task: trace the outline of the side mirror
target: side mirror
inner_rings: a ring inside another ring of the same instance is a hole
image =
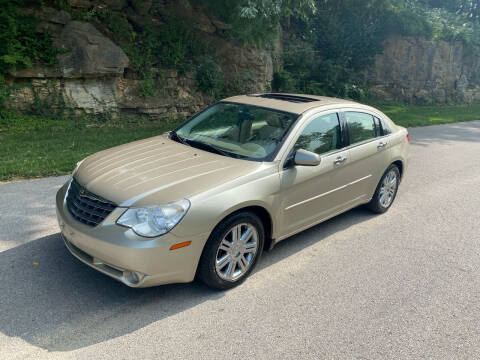
[[[320,164],[321,160],[320,156],[318,154],[302,149],[298,149],[295,154],[294,159],[294,163],[295,165],[306,166],[316,166]]]

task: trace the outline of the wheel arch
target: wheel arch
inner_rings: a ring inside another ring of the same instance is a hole
[[[395,160],[388,166],[395,165],[398,167],[400,174],[400,181],[403,177],[404,171],[404,163],[401,159],[397,159]]]
[[[235,214],[242,212],[250,212],[258,216],[262,223],[264,227],[265,233],[264,250],[269,250],[273,241],[274,228],[274,224],[273,217],[270,211],[266,207],[259,204],[244,204],[239,207],[236,207],[225,213],[222,216],[217,223],[215,227],[227,218]]]

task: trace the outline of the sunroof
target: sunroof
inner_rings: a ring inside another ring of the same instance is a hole
[[[255,96],[263,98],[273,99],[291,102],[296,103],[306,103],[310,102],[319,101],[318,99],[294,95],[283,94],[271,93],[267,93],[265,94],[255,95]]]

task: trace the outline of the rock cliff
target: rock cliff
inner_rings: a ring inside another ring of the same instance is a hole
[[[73,20],[69,12],[41,6],[21,10],[41,20],[37,28],[38,33],[48,31],[53,38],[55,46],[62,49],[56,65],[50,68],[36,67],[10,73],[9,84],[27,84],[12,94],[12,106],[18,109],[26,109],[38,100],[49,100],[49,106],[63,106],[76,112],[145,115],[151,118],[170,118],[187,117],[213,102],[213,96],[200,91],[197,83],[195,70],[179,71],[166,68],[155,69],[161,90],[152,96],[140,96],[141,81],[131,66],[131,61],[109,32],[87,21]],[[431,41],[420,38],[392,37],[386,41],[383,53],[376,56],[374,64],[368,72],[366,81],[378,96],[385,99],[423,104],[466,103],[480,101],[480,58],[468,50],[459,42]],[[265,47],[246,46],[220,35],[228,26],[204,12],[202,8],[196,8],[187,1],[157,0],[157,10],[164,13],[180,11],[185,20],[191,22],[213,50],[211,56],[216,58],[227,83],[242,81],[242,89],[246,92],[259,92],[268,91],[275,71],[281,67],[281,36]],[[144,26],[151,13],[152,1],[103,0],[102,7],[122,14],[122,19],[132,28]],[[91,7],[92,2],[87,0],[70,0],[71,5],[79,9]]]
[[[21,10],[42,20],[37,28],[38,32],[48,31],[53,38],[55,46],[63,51],[57,56],[58,62],[54,67],[36,67],[11,72],[9,84],[25,84],[29,86],[22,86],[11,95],[12,100],[11,105],[19,110],[26,109],[39,99],[54,107],[62,106],[72,109],[76,112],[98,113],[107,112],[120,115],[146,115],[151,118],[171,118],[186,117],[200,110],[214,101],[213,97],[198,90],[195,71],[180,72],[169,68],[155,68],[159,91],[152,96],[141,96],[138,91],[142,83],[138,75],[130,67],[129,59],[123,50],[109,38],[105,32],[100,32],[91,22],[72,20],[70,13],[43,6]],[[241,78],[242,88],[249,92],[260,92],[268,90],[273,76],[276,48],[276,44],[262,48],[247,46],[226,39],[218,34],[227,25],[213,18],[209,18],[201,9],[194,8],[187,2],[164,1],[162,11],[178,11],[179,5],[185,19],[192,22],[197,30],[213,50],[212,56],[217,59],[226,82],[234,82],[239,80],[239,76],[248,73],[248,77]],[[148,21],[148,1],[141,2],[142,7],[136,8],[128,7],[127,1],[110,1],[108,6],[118,10],[123,9],[127,14],[128,21],[135,26],[139,26]],[[89,6],[90,2],[70,1],[74,6]]]
[[[433,41],[420,38],[404,37],[391,37],[385,44],[383,53],[376,56],[374,65],[369,73],[368,81],[378,95],[384,98],[400,101],[423,104],[468,103],[480,101],[480,57],[469,50],[460,42]]]

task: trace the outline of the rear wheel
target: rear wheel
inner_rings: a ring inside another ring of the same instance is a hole
[[[381,179],[371,200],[368,204],[369,209],[377,213],[383,213],[387,211],[393,203],[395,199],[397,193],[400,180],[400,171],[396,165],[391,165],[385,172]]]
[[[198,271],[198,275],[201,280],[209,286],[218,289],[228,289],[238,285],[244,281],[254,269],[263,250],[264,238],[264,230],[262,222],[255,214],[248,212],[240,212],[229,217],[224,220],[215,228],[206,244],[200,260]]]

